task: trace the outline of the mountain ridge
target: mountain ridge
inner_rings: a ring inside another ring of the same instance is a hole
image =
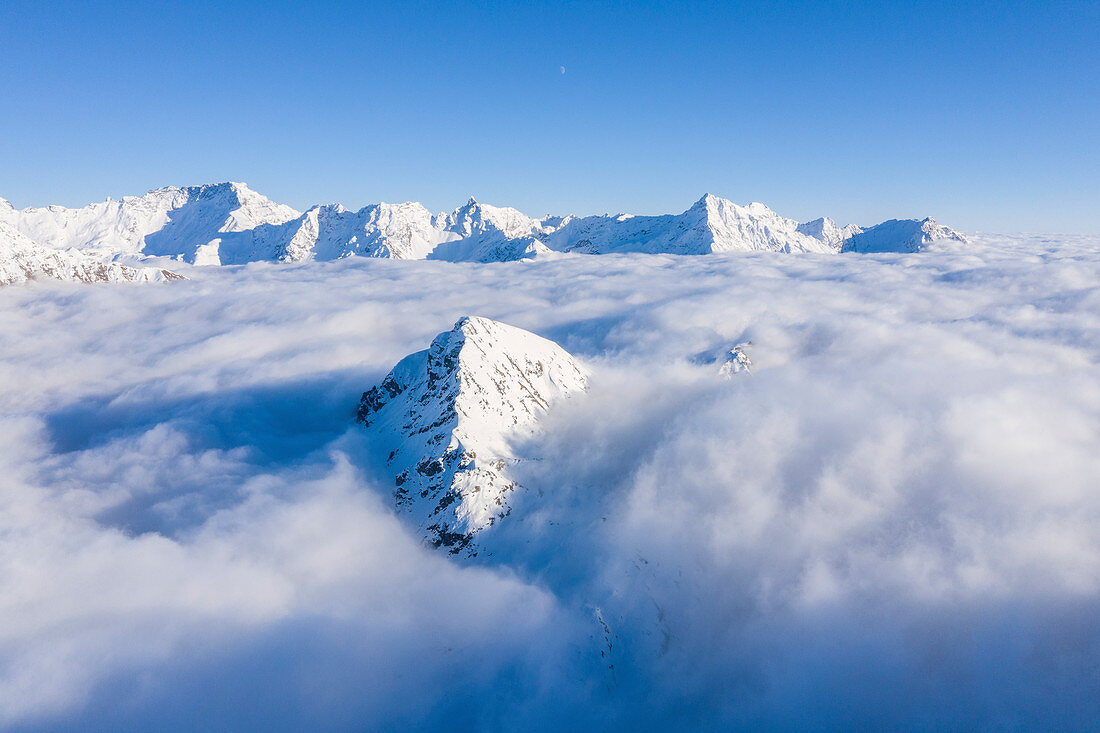
[[[241,183],[230,182],[186,187],[169,187],[77,208],[50,206],[18,210],[0,198],[0,218],[34,241],[53,249],[77,249],[103,257],[136,256],[168,257],[198,265],[230,265],[261,261],[284,262],[327,261],[351,256],[485,262],[500,262],[559,253],[603,254],[632,253],[695,255],[729,252],[764,252],[838,254],[844,252],[914,252],[940,241],[966,242],[966,237],[930,219],[892,220],[870,227],[842,226],[826,217],[803,223],[781,216],[759,201],[742,206],[707,192],[680,214],[530,217],[517,209],[484,204],[473,198],[450,212],[433,213],[418,202],[370,204],[354,211],[337,204],[315,205],[303,212],[275,202]]]

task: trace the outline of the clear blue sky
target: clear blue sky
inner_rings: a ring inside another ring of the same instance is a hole
[[[932,215],[963,230],[1100,232],[1100,2],[687,4],[569,3],[327,4],[163,2],[65,3],[2,0],[0,15],[0,194],[19,206],[53,203],[76,205],[164,185],[236,180],[298,208],[334,200],[353,207],[380,200],[420,200],[434,210],[451,209],[471,194],[486,202],[514,205],[530,214],[681,211],[706,190],[739,202],[761,200],[786,215],[805,220],[824,214],[860,225],[895,216]]]

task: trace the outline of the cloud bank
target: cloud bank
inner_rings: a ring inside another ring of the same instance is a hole
[[[611,728],[1084,727],[1100,714],[1100,495],[1100,245],[1091,239],[978,237],[970,249],[844,258],[784,255],[583,257],[490,265],[369,260],[185,270],[192,280],[157,288],[44,284],[0,290],[0,702],[0,724],[13,728],[203,727],[540,729],[595,724]],[[543,437],[515,448],[528,457],[514,514],[492,530],[487,556],[459,563],[422,547],[389,508],[390,481],[352,417],[360,392],[463,315],[484,315],[549,337],[593,368],[590,390],[547,415]],[[752,375],[717,376],[724,349],[751,340]]]

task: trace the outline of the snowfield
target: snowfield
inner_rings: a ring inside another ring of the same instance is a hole
[[[0,726],[41,729],[250,728],[372,729],[816,729],[824,722],[844,729],[1084,729],[1100,714],[1100,238],[972,235],[968,244],[946,237],[914,254],[734,252],[705,255],[618,254],[618,231],[591,221],[586,237],[605,256],[571,254],[492,264],[371,258],[172,269],[190,279],[146,287],[37,281],[0,292]],[[479,530],[477,556],[452,555],[423,541],[420,520],[395,505],[394,474],[412,464],[355,417],[364,393],[436,338],[453,345],[466,316],[506,324],[508,338],[487,338],[486,356],[462,353],[481,391],[457,393],[408,379],[387,419],[438,422],[450,404],[474,405],[456,429],[507,467],[509,511]],[[853,241],[860,251],[930,234],[897,221],[845,236],[832,222],[810,222],[794,233],[810,241]],[[516,422],[479,433],[488,385],[526,380],[535,387],[507,398]],[[318,210],[300,226],[363,227],[369,214]],[[222,238],[223,253],[268,252],[265,240],[241,227]],[[103,252],[137,245],[125,228],[95,231]],[[72,245],[44,214],[35,230],[59,247]],[[250,202],[286,224],[298,213]],[[415,253],[429,246],[416,229],[402,241]],[[174,226],[207,232],[209,222],[177,219]],[[421,221],[423,213],[405,210],[385,221]],[[306,237],[309,252],[327,251],[324,238]],[[155,205],[134,222],[167,219]]]

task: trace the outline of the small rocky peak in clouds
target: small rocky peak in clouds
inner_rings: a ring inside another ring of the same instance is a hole
[[[524,330],[482,317],[462,317],[450,331],[439,334],[428,349],[410,355],[399,362],[379,384],[363,394],[357,417],[370,433],[374,445],[387,456],[386,464],[394,477],[396,506],[416,524],[423,539],[454,554],[476,555],[475,535],[511,513],[510,496],[519,488],[509,475],[509,467],[518,461],[511,447],[514,440],[535,434],[540,419],[558,399],[586,389],[588,373],[584,366],[555,343]]]
[[[731,379],[734,374],[743,373],[750,374],[752,363],[747,350],[752,346],[751,342],[743,342],[735,345],[727,351],[719,369],[719,375],[727,379]]]

